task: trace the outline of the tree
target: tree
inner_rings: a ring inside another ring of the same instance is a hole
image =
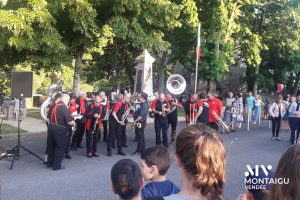
[[[62,37],[62,40],[65,45],[67,49],[68,56],[75,60],[74,73],[73,86],[73,90],[78,96],[80,89],[80,77],[83,59],[85,53],[95,52],[100,54],[104,54],[103,49],[106,45],[112,41],[113,34],[111,26],[102,21],[97,19],[97,14],[96,7],[99,7],[104,1],[96,1],[84,0],[80,1],[74,0],[70,0],[62,1],[58,0],[54,0],[49,3],[49,9],[57,21],[57,29]]]
[[[47,66],[59,66],[61,63],[63,58],[65,47],[61,41],[61,37],[55,27],[56,21],[47,9],[47,2],[44,0],[33,0],[29,1],[21,0],[10,0],[0,11],[0,45],[1,59],[0,65],[2,69],[6,69],[6,71],[11,71],[16,64],[24,62],[33,63],[39,68]]]
[[[113,29],[114,37],[114,42],[105,49],[105,53],[102,58],[96,60],[99,62],[94,64],[100,67],[111,77],[118,77],[123,70],[127,75],[131,86],[133,87],[135,71],[135,59],[145,48],[153,52],[162,49],[166,49],[171,44],[164,38],[167,32],[181,25],[178,19],[181,8],[182,7],[168,0],[149,1],[135,0],[116,0],[114,1],[102,1],[106,2],[97,7],[97,12],[102,19],[106,17]],[[105,12],[100,12],[104,9],[105,7]]]
[[[247,88],[255,92],[256,94],[258,86],[258,79],[262,81],[271,78],[275,81],[284,80],[286,75],[284,75],[287,68],[286,63],[290,53],[298,48],[299,40],[299,11],[298,4],[295,0],[281,1],[270,1],[259,0],[243,8],[243,15],[248,16],[241,19],[244,28],[241,32],[241,37],[244,39],[240,41],[242,54],[249,69],[250,68],[255,67],[254,77],[247,73],[248,81],[248,86],[254,85],[253,87]],[[252,68],[247,71],[253,73]]]

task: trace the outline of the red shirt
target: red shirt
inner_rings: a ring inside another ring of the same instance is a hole
[[[118,101],[114,107],[113,110],[113,112],[117,113],[121,108],[123,105],[123,101]],[[128,105],[126,102],[126,111],[128,109]]]
[[[203,100],[202,99],[200,100],[197,101],[198,108],[203,107]]]
[[[152,102],[151,107],[151,109],[154,110],[156,110],[156,107],[157,101],[161,101],[157,99],[156,99]],[[170,107],[169,101],[167,99],[163,100],[165,101],[167,105],[166,109],[169,109]]]
[[[73,102],[71,103],[70,104],[70,112],[71,114],[78,111],[77,110],[76,104],[77,103]]]
[[[221,114],[223,107],[221,100],[220,100],[217,98],[211,98],[213,99],[208,99],[207,102],[209,105],[209,122],[215,122],[216,120],[216,119],[212,113],[213,110],[218,116],[221,116]]]

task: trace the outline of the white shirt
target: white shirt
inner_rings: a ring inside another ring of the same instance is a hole
[[[278,117],[280,113],[281,117],[283,117],[285,115],[286,111],[285,105],[284,103],[280,103],[279,106],[277,103],[273,103],[270,107],[269,110],[269,114],[273,117]]]
[[[255,104],[253,104],[257,107],[259,107],[263,105],[263,102],[259,99],[255,99]]]
[[[233,98],[226,98],[226,105],[227,107],[231,107],[232,106],[232,102],[233,102],[237,99]]]
[[[298,106],[297,102],[293,102],[290,104],[289,111],[289,117],[300,117],[300,104],[299,107],[299,111],[297,111],[297,106]]]

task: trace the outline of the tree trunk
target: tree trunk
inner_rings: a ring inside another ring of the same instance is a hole
[[[132,70],[132,66],[128,65],[129,66],[125,66],[125,70],[129,80],[131,90],[133,91],[134,89],[134,77],[133,79],[134,72]]]
[[[259,69],[259,65],[257,65],[255,69],[255,78],[253,86],[253,93],[255,97],[257,95],[258,87],[258,79]]]
[[[73,83],[73,92],[78,96],[79,96],[80,90],[80,76],[82,63],[83,55],[83,50],[78,50],[78,51],[75,58],[74,76]]]
[[[165,68],[164,64],[167,56],[167,52],[163,52],[163,56],[161,58],[157,57],[156,58],[157,67],[158,71],[157,70],[158,76],[158,87],[157,85],[158,92],[164,92],[165,84],[165,80],[164,82],[165,76]]]
[[[51,72],[51,78],[50,76],[51,80],[51,84],[53,84],[57,83],[60,79],[60,78],[57,72],[53,69]]]
[[[212,93],[212,94],[216,94],[216,81],[210,80],[208,80],[208,91]]]

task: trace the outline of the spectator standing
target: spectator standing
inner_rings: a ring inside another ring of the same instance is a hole
[[[236,132],[234,128],[236,127],[237,115],[238,117],[239,111],[237,105],[238,104],[234,101],[233,103],[232,101],[232,106],[230,111],[231,113],[231,125],[230,123],[231,127],[231,131],[233,132]]]
[[[111,170],[111,174],[112,188],[114,193],[118,195],[121,200],[141,200],[141,190],[144,185],[144,181],[138,164],[135,162],[129,159],[122,159],[115,163]]]
[[[178,194],[174,194],[163,198],[166,200],[192,200],[196,199],[217,200],[223,199],[223,191],[225,180],[225,159],[226,161],[225,149],[221,140],[216,131],[203,124],[188,126],[181,130],[176,140],[176,155],[175,159],[180,171],[182,178],[180,191]]]
[[[255,99],[256,98],[252,96],[252,92],[250,90],[248,94],[249,95],[246,100],[246,111],[249,121],[250,122],[251,122],[252,114],[252,110],[254,106]]]
[[[168,196],[172,194],[176,194],[179,192],[179,188],[172,182],[166,178],[166,174],[171,164],[171,160],[169,152],[165,147],[161,146],[154,146],[146,149],[142,152],[141,157],[141,170],[144,180],[150,180],[151,182],[146,185],[142,190],[142,199],[147,200],[156,197],[163,197]]]
[[[286,182],[288,178],[288,184],[278,184],[273,184],[270,195],[270,200],[299,200],[300,198],[300,168],[299,170],[300,162],[300,145],[293,145],[284,153],[279,162],[275,174],[275,178],[280,178],[280,179],[285,181]]]
[[[283,103],[285,107],[286,111],[285,115],[282,118],[282,123],[281,121],[282,127],[282,131],[288,132],[289,130],[288,116],[289,112],[288,111],[290,98],[291,97],[288,96],[284,97]]]
[[[226,99],[226,107],[232,108],[231,107],[233,102],[237,100],[233,97],[233,93],[231,91],[230,93],[229,91],[228,96]]]
[[[253,124],[259,123],[260,121],[261,112],[261,108],[264,104],[262,100],[261,101],[261,97],[260,95],[256,95],[254,102],[254,108],[253,106],[254,115]]]
[[[264,107],[264,119],[268,119],[268,112],[270,105],[269,101],[270,100],[266,99]]]
[[[273,140],[277,140],[278,141],[280,140],[279,136],[279,132],[281,124],[281,120],[282,116],[284,116],[286,112],[285,105],[283,104],[283,100],[281,96],[278,96],[275,103],[272,104],[269,109],[269,115],[271,116],[272,124],[272,132]]]
[[[300,131],[300,95],[298,95],[297,98],[297,103],[295,97],[292,96],[291,98],[291,102],[289,108],[289,116],[291,131],[290,144],[293,145],[298,139]],[[295,133],[297,133],[296,140],[295,137]]]

